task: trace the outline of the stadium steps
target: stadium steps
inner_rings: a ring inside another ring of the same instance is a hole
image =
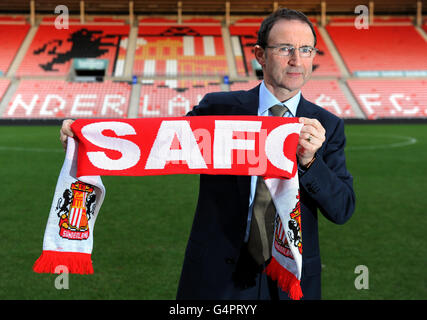
[[[127,45],[127,50],[126,54],[125,67],[123,77],[129,79],[131,79],[133,74],[133,69],[134,55],[138,33],[138,26],[131,26],[129,32],[128,40]]]
[[[420,27],[419,26],[415,26],[415,30],[420,34],[425,41],[427,41],[427,35],[425,31]]]
[[[9,102],[13,97],[15,93],[19,86],[19,80],[12,80],[8,88],[4,94],[0,102],[0,119],[9,105]]]
[[[221,28],[222,34],[222,38],[223,40],[225,53],[228,67],[228,74],[230,78],[236,78],[237,76],[237,70],[234,57],[233,52],[231,45],[231,40],[230,33],[228,27],[224,26]]]
[[[317,28],[324,41],[328,48],[331,54],[341,73],[344,77],[348,77],[351,75],[350,74],[336,47],[335,46],[328,33],[323,26],[317,26]]]
[[[136,83],[138,84],[133,84],[131,88],[131,93],[129,101],[128,115],[128,118],[137,118],[139,117],[138,112],[140,100],[141,90],[141,86],[142,86],[140,82]]]
[[[4,78],[0,78],[0,102],[1,100],[8,88],[11,82],[9,79]]]
[[[32,26],[29,30],[16,55],[10,66],[8,71],[7,74],[8,77],[14,77],[19,67],[27,52],[27,51],[31,44],[37,32],[38,28],[38,26]]]
[[[138,25],[130,27],[128,40],[126,57],[124,75],[123,75],[125,79],[132,79],[133,74],[134,54],[136,47],[137,40],[138,34]],[[131,92],[129,100],[128,118],[138,118],[139,97],[141,92],[141,85],[138,81],[138,83],[131,86]]]
[[[256,36],[259,26],[261,19],[257,19],[257,22],[244,19],[240,19],[229,26],[229,30],[237,72],[240,77],[244,78],[248,76],[253,77],[256,75],[252,67],[252,61],[254,58],[252,50],[247,44],[256,42]]]
[[[367,118],[365,114],[362,110],[353,94],[347,84],[346,81],[342,80],[338,80],[338,83],[341,90],[346,98],[348,102],[351,106],[356,116],[356,118],[361,119],[365,119]]]

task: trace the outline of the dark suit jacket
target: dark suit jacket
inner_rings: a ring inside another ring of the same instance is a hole
[[[250,176],[212,175],[200,175],[200,185],[198,203],[186,251],[176,299],[229,299],[228,289],[234,280],[237,266],[243,248],[249,206]],[[326,218],[335,223],[342,224],[350,218],[354,210],[355,197],[352,185],[353,179],[346,168],[344,151],[345,141],[343,120],[301,97],[296,116],[318,119],[326,131],[326,140],[317,153],[316,159],[308,170],[300,178],[300,188],[302,220],[303,256],[303,265],[301,285],[305,298],[320,298],[320,280],[321,266],[318,235],[318,208]],[[259,86],[247,91],[224,92],[207,94],[198,105],[187,115],[257,115],[259,100]]]

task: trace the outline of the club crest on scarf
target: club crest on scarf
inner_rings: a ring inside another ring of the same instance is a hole
[[[288,237],[285,236],[285,229],[284,229],[279,215],[276,215],[276,223],[275,234],[274,239],[275,237],[274,245],[277,251],[283,255],[289,258],[294,259],[290,249],[288,240],[288,238],[292,245],[298,248],[301,255],[302,253],[302,247],[301,224],[301,219],[300,198],[298,193],[297,197],[298,201],[293,209],[290,214],[291,220],[289,220],[288,225],[289,230],[287,234]]]
[[[299,192],[297,196],[298,201],[295,207],[290,214],[290,216],[292,220],[289,220],[288,225],[290,231],[288,231],[288,238],[292,242],[294,246],[298,248],[300,254],[302,254],[302,245],[301,224],[301,212],[300,203],[299,198],[300,200]]]
[[[69,189],[64,190],[62,198],[58,199],[57,207],[56,208],[58,217],[60,218],[59,223],[60,230],[59,231],[59,235],[63,238],[71,240],[84,240],[89,238],[89,229],[88,222],[90,219],[95,207],[96,196],[93,187],[80,181],[73,182]]]

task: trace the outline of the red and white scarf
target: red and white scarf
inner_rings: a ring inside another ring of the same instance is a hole
[[[88,274],[93,273],[91,257],[94,225],[105,195],[105,190],[100,175],[142,176],[146,175],[197,174],[255,175],[264,177],[278,213],[276,220],[271,261],[264,271],[293,299],[300,299],[302,295],[300,284],[302,265],[302,248],[301,217],[296,152],[301,124],[294,118],[243,116],[201,116],[191,117],[92,120],[88,119],[77,120],[71,125],[77,140],[69,138],[66,156],[57,183],[44,236],[43,251],[33,268],[35,272],[56,273],[57,266],[66,266],[70,273]]]

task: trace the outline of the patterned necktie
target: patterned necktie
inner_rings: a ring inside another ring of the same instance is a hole
[[[283,116],[288,110],[289,109],[285,106],[280,104],[277,104],[269,108],[270,112],[271,112],[272,116],[276,116],[283,117]]]
[[[274,223],[276,214],[276,210],[269,191],[264,181],[263,177],[258,177],[254,201],[248,245],[248,251],[259,265],[263,264],[267,260],[271,257],[274,228]],[[288,109],[282,105],[275,105],[270,108],[271,115],[282,117]]]

